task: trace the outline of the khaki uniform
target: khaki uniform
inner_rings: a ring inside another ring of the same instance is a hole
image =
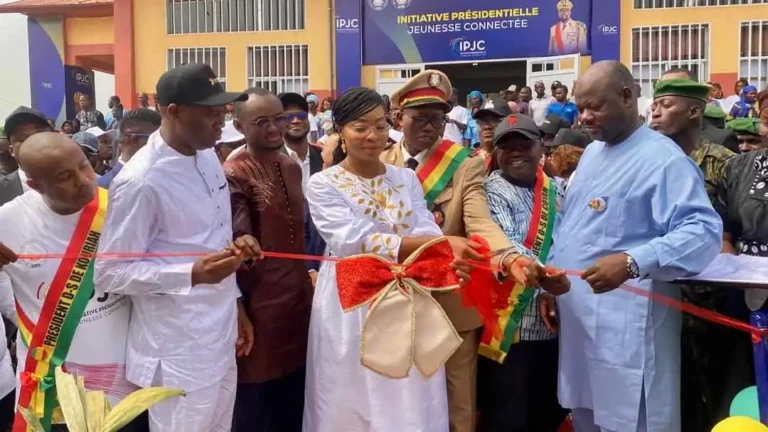
[[[485,162],[483,157],[468,156],[461,164],[448,185],[434,201],[444,215],[442,226],[443,233],[448,236],[468,237],[474,234],[479,235],[488,241],[492,250],[506,249],[512,246],[500,228],[493,222],[488,207],[485,189]],[[470,432],[474,430],[476,410],[476,386],[477,364],[481,322],[478,313],[473,309],[463,307],[460,293],[435,293],[435,297],[443,308],[464,341],[461,346],[446,364],[451,432]],[[380,159],[386,163],[405,168],[401,141],[385,150]],[[443,141],[440,137],[421,161],[427,161],[436,147]]]
[[[568,19],[565,24],[559,22],[551,27],[549,43],[549,55],[562,55],[582,53],[587,52],[587,28],[585,24],[581,22]],[[558,41],[557,35],[558,27],[560,28],[560,38],[563,48],[561,51]]]

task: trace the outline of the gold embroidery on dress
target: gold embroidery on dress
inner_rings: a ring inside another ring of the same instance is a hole
[[[356,204],[364,209],[364,214],[374,221],[382,232],[391,230],[394,234],[375,234],[366,239],[361,246],[360,253],[371,253],[388,256],[393,259],[400,242],[394,240],[401,233],[411,228],[412,224],[413,210],[405,207],[405,203],[398,194],[403,190],[404,185],[389,185],[382,175],[372,179],[363,179],[339,167],[332,173],[328,173],[331,183],[348,196]]]

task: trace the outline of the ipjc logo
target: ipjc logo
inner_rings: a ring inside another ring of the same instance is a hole
[[[78,83],[90,84],[90,75],[79,72],[75,72],[74,75],[75,81]]]
[[[392,0],[393,2],[393,6],[398,9],[404,9],[411,5],[412,0]]]
[[[601,33],[605,35],[618,34],[618,26],[616,25],[611,26],[603,24],[599,26],[599,29]]]
[[[455,54],[461,57],[483,57],[486,53],[485,40],[469,40],[463,37],[453,39],[450,43],[452,50]]]
[[[375,11],[380,11],[384,9],[387,5],[387,0],[368,0],[368,3],[371,9]]]
[[[359,19],[349,19],[343,18],[336,16],[336,31],[340,33],[357,33],[359,30]]]

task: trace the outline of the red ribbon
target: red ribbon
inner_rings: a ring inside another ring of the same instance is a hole
[[[768,329],[761,329],[743,322],[709,310],[698,307],[682,301],[625,284],[620,288],[632,293],[690,314],[705,320],[751,334],[754,340],[761,337],[768,337]],[[366,272],[355,273],[355,266],[344,271],[353,273],[351,281],[355,279],[366,285],[362,288],[362,293],[348,300],[349,304],[357,304],[364,299],[370,300],[370,291],[375,287],[381,287],[384,280],[392,281],[392,266],[382,261],[373,259],[378,264],[366,264]],[[203,257],[211,252],[178,252],[174,253],[96,253],[94,258],[101,259],[151,258],[158,257]],[[478,288],[485,284],[476,279],[481,278],[485,281],[494,280],[489,261],[473,263],[476,267],[471,274],[473,281],[469,292],[477,294],[473,289]],[[340,262],[341,258],[333,257],[262,251],[263,256],[267,258],[319,261],[327,261]],[[19,254],[17,259],[35,261],[50,259],[78,258],[80,255],[72,256],[64,254]],[[487,316],[488,311],[500,308],[496,301],[491,304],[469,300],[468,303],[477,308],[483,317]],[[444,263],[453,261],[453,254],[450,259],[444,256],[442,264],[438,266],[432,261],[424,267],[416,266],[417,270],[409,271],[428,272],[445,267]],[[581,271],[570,270],[566,273],[572,276],[581,277]],[[375,278],[371,284],[364,282],[368,276]],[[425,280],[422,284],[426,286],[434,286]],[[406,267],[407,271],[418,263],[414,263]],[[487,298],[501,299],[497,295]],[[81,255],[89,258],[94,255]],[[486,250],[485,258],[489,258]],[[479,237],[472,240],[479,241]]]
[[[336,265],[337,282],[338,290],[343,310],[347,311],[357,308],[374,300],[378,293],[393,281],[408,278],[427,288],[440,288],[459,285],[459,279],[451,265],[454,260],[454,255],[448,240],[442,240],[431,245],[421,251],[416,260],[406,265],[390,263],[380,258],[362,255],[339,260]],[[406,286],[400,283],[400,289],[407,290]]]

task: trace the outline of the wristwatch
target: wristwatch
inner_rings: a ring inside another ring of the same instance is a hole
[[[640,277],[639,268],[637,263],[631,255],[624,253],[627,258],[627,272],[630,279],[635,279]]]

